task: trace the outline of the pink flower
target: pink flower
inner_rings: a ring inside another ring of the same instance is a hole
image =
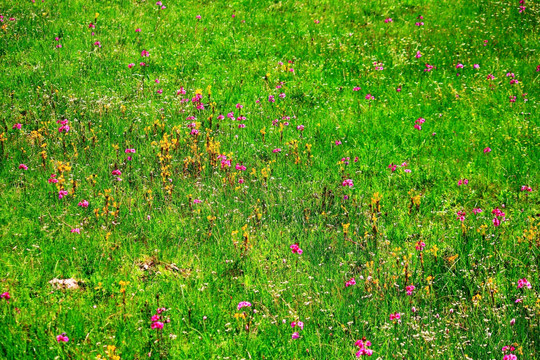
[[[482,209],[480,208],[474,208],[473,211],[474,214],[478,214],[482,212]]]
[[[298,125],[297,128],[297,130],[302,131],[304,130],[304,125]]]
[[[94,44],[95,46],[100,47],[101,47],[101,43],[98,41],[97,40]]]
[[[68,191],[64,190],[60,190],[59,193],[59,199],[62,199],[63,197],[68,195]]]
[[[268,101],[272,103],[275,102],[275,99],[273,95],[269,95],[268,100]]]
[[[353,91],[360,91],[361,89],[361,87],[357,87],[359,86],[355,87],[354,86]]]
[[[488,74],[487,77],[488,80],[492,80],[495,79],[494,75],[492,74]]]
[[[24,170],[28,170],[28,167],[24,164],[20,164],[18,168]]]
[[[422,26],[425,24],[422,22],[416,22],[415,25],[418,26]]]
[[[456,69],[459,69],[464,67],[464,65],[460,63],[459,62],[456,66]]]
[[[294,332],[292,335],[292,339],[295,340],[293,339],[298,339],[300,336],[298,332]]]
[[[298,242],[294,244],[290,245],[290,249],[291,249],[293,254],[295,253],[299,254],[299,255],[303,253],[303,250],[299,248]]]
[[[201,20],[202,16],[201,18],[201,15],[197,15],[196,18],[199,20]]]
[[[351,188],[354,186],[353,181],[352,179],[347,179],[342,182],[342,186],[349,186]]]
[[[136,65],[134,63],[130,63],[129,65],[128,63],[128,68],[130,68],[130,69],[134,67]]]
[[[141,57],[149,57],[149,52],[146,50],[142,50],[141,55]]]
[[[391,171],[392,172],[396,171],[397,167],[397,165],[392,163],[389,165],[388,166],[388,167]]]
[[[246,301],[241,301],[243,302],[239,302],[239,304],[237,306],[237,310],[239,310],[244,307],[251,307],[252,305],[252,304]]]
[[[363,339],[356,341],[355,346],[359,347],[359,351],[356,354],[357,357],[361,357],[363,355],[371,356],[374,352],[368,348],[372,345],[370,341],[366,341],[365,336]]]
[[[141,32],[141,30],[142,29],[138,28],[134,31],[137,32]]]
[[[529,289],[533,288],[529,281],[525,278],[518,280],[518,288],[522,288],[525,287]]]
[[[198,204],[202,203],[202,200],[198,199],[194,199],[193,202],[194,204]]]
[[[279,148],[275,148],[277,149],[273,149],[273,153],[277,153],[281,152],[281,149]]]
[[[159,321],[160,316],[156,314],[157,315],[153,315],[151,319],[152,322],[156,322]]]
[[[316,19],[317,20],[314,20],[315,25],[316,24],[319,24],[320,22],[320,21]]]
[[[493,218],[492,223],[493,221],[493,225],[497,227],[498,226],[500,225],[500,220],[497,218]]]
[[[366,100],[373,100],[375,99],[374,96],[368,93],[365,97]]]
[[[159,330],[163,329],[164,325],[162,322],[156,321],[157,322],[153,322],[151,326],[151,329],[155,329]]]
[[[416,244],[415,249],[419,251],[423,251],[423,250],[426,245],[423,241],[418,241]]]
[[[480,68],[479,64],[474,64],[473,67],[475,69],[479,69]]]
[[[127,148],[126,150],[125,148],[125,153],[135,153],[136,151],[135,149],[131,148]]]
[[[18,129],[20,130],[22,126],[22,124],[18,123],[17,123],[13,125],[12,128],[13,129]]]
[[[433,66],[429,64],[425,64],[426,69],[425,67],[424,71],[426,72],[430,72],[433,68],[434,70],[434,66]]]
[[[350,280],[346,281],[345,286],[347,287],[351,286],[356,285],[356,283],[355,278],[351,278]]]
[[[246,166],[242,165],[237,163],[235,167],[235,169],[241,171],[245,171],[247,169]]]
[[[415,286],[414,285],[410,285],[406,287],[406,291],[407,295],[411,296],[412,295],[414,290],[415,290]]]
[[[338,145],[342,145],[342,142],[340,140],[336,140],[335,143],[335,145],[340,146]]]
[[[239,184],[242,184],[246,181],[242,178],[240,178],[238,181]]]
[[[491,148],[487,147],[485,148],[484,148],[483,152],[486,153],[488,153],[492,151]]]
[[[392,18],[388,18],[384,20],[385,23],[389,23],[393,22],[393,19]]]
[[[112,175],[116,176],[120,176],[122,174],[120,170],[118,169],[112,171]]]
[[[532,192],[532,188],[529,186],[524,185],[521,187],[521,191],[523,191]]]
[[[71,233],[75,233],[80,234],[80,229],[78,228],[73,228],[75,229],[71,229]]]
[[[78,206],[85,208],[88,208],[89,204],[90,203],[86,200],[82,200],[82,201],[78,203]]]
[[[69,340],[69,339],[66,335],[66,333],[61,333],[63,334],[57,335],[56,339],[58,343],[63,342],[68,342]]]
[[[10,292],[5,292],[1,294],[0,295],[0,299],[5,299],[6,301],[10,301],[9,300],[11,297],[9,293]]]
[[[421,58],[422,56],[421,52],[419,51],[418,50],[415,56],[417,58]]]
[[[390,318],[391,321],[398,320],[400,320],[401,316],[400,317],[400,313],[396,312],[397,313],[390,314],[389,318]]]
[[[396,92],[398,92],[398,93],[402,91],[400,90],[402,90],[400,86],[399,85],[397,89],[396,87]]]

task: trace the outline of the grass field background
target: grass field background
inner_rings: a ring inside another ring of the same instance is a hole
[[[540,78],[539,42],[540,4],[534,1],[213,1],[5,1],[0,4],[0,291],[0,359],[355,359],[540,359],[540,211],[538,191],[540,148],[538,105]]]

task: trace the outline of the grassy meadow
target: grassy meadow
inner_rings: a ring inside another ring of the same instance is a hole
[[[532,0],[416,0],[358,1],[310,0],[104,1],[2,0],[0,12],[0,359],[400,359],[520,360],[540,359],[540,116],[540,3]]]

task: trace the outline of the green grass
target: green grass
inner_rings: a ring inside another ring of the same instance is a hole
[[[511,344],[518,359],[540,359],[539,119],[538,114],[540,4],[528,0],[521,14],[518,1],[248,1],[165,2],[163,11],[152,1],[35,1],[0,3],[0,73],[0,293],[8,292],[11,299],[0,299],[0,358],[11,359],[201,359],[353,359],[358,350],[354,342],[364,337],[372,343],[373,359],[503,359],[502,347]],[[79,289],[56,289],[48,282],[55,278],[78,280]],[[159,307],[167,308],[160,320],[170,319],[161,330],[151,329],[151,318]],[[494,227],[494,208],[503,210],[506,220]],[[204,110],[197,110],[191,99],[201,92]],[[231,168],[222,168],[218,154],[231,159]],[[240,122],[226,117],[230,111],[247,118]],[[533,288],[518,288],[518,280],[526,278]],[[58,131],[63,119],[68,119],[69,132]],[[300,256],[290,251],[294,242],[304,251]],[[70,342],[57,342],[56,336],[65,332]],[[253,306],[236,310],[240,301],[249,301]],[[291,328],[292,321],[302,321],[305,329]],[[425,118],[420,131],[414,128],[417,118]],[[388,318],[395,312],[402,314],[399,323]],[[353,188],[341,185],[346,178],[354,182]],[[457,219],[459,210],[467,212],[463,222]],[[194,121],[199,135],[189,134]],[[410,297],[404,287],[415,284]],[[59,183],[47,182],[54,173]],[[353,277],[357,285],[344,286]],[[77,205],[87,199],[88,209]]]

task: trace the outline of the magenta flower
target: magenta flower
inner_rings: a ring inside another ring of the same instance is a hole
[[[391,171],[392,172],[396,171],[397,167],[397,165],[392,163],[389,165],[388,166],[388,167]]]
[[[294,332],[292,335],[292,339],[295,340],[293,339],[298,339],[300,336],[298,332]]]
[[[433,68],[434,70],[434,66],[433,66],[429,64],[425,64],[426,69],[425,67],[424,71],[426,72],[430,72]]]
[[[488,153],[492,151],[491,148],[487,147],[485,148],[484,148],[483,152],[486,153]]]
[[[118,169],[116,169],[112,171],[112,175],[116,176],[120,176],[122,174],[120,170]]]
[[[68,342],[69,340],[69,339],[66,335],[66,333],[61,333],[63,334],[57,335],[56,339],[58,343],[64,342]]]
[[[497,218],[493,218],[492,223],[493,221],[493,225],[497,227],[498,226],[500,225],[500,220]]]
[[[350,279],[351,280],[346,281],[345,286],[347,287],[351,286],[356,285],[356,282],[354,277]]]
[[[298,242],[294,244],[290,245],[290,249],[291,249],[293,254],[296,253],[300,255],[303,253],[303,250],[299,248]]]
[[[73,228],[75,229],[71,229],[71,233],[75,233],[80,234],[80,229],[78,228]]]
[[[297,128],[297,130],[302,131],[304,130],[304,125],[298,125]]]
[[[421,58],[422,56],[421,52],[419,51],[418,50],[415,56],[417,58]]]
[[[275,148],[277,149],[273,149],[273,153],[277,153],[281,152],[281,149],[279,148]]]
[[[351,189],[354,185],[353,180],[351,179],[347,179],[342,182],[342,186],[349,186]]]
[[[19,131],[22,127],[22,124],[18,123],[17,123],[13,125],[12,128],[13,129],[19,129]]]
[[[246,301],[241,301],[243,302],[239,302],[239,304],[237,306],[237,310],[239,310],[244,307],[252,307],[252,304],[251,303]]]
[[[149,52],[146,50],[142,50],[141,55],[141,57],[149,57]]]
[[[482,212],[482,209],[480,208],[474,208],[473,211],[474,214],[478,214]]]
[[[18,169],[27,170],[28,170],[28,167],[24,164],[20,164],[18,168]]]
[[[78,203],[78,205],[79,207],[88,208],[89,204],[90,203],[86,200],[82,200],[82,201]]]
[[[201,18],[201,15],[197,15],[196,18],[199,20],[201,20],[202,16]]]
[[[9,293],[10,292],[5,292],[1,294],[0,295],[0,299],[5,299],[6,301],[10,301],[9,300],[11,297]]]
[[[529,281],[525,278],[518,280],[518,285],[517,287],[521,289],[521,288],[525,287],[529,289],[533,288]]]
[[[521,187],[521,191],[523,191],[532,192],[532,188],[530,186],[524,185]]]
[[[135,32],[141,32],[141,30],[142,29],[139,28],[135,29]]]
[[[359,347],[359,351],[355,354],[358,358],[364,355],[371,356],[374,352],[368,348],[372,345],[370,341],[366,340],[365,337],[363,339],[356,341],[355,346]]]
[[[375,99],[374,96],[368,93],[365,97],[366,100],[373,100]]]
[[[151,326],[151,329],[155,329],[159,330],[163,329],[164,325],[163,322],[155,321],[157,322],[153,322]]]
[[[389,317],[391,321],[397,320],[396,321],[400,320],[401,316],[400,313],[396,312],[397,313],[390,314]]]
[[[353,91],[360,91],[361,89],[361,87],[357,87],[359,86],[355,87],[354,86]]]
[[[460,63],[459,62],[456,66],[456,69],[464,68],[464,65]]]
[[[415,286],[414,285],[410,285],[406,287],[406,291],[407,295],[411,296],[412,295],[414,290],[415,290]]]
[[[389,23],[393,22],[393,19],[392,18],[388,18],[384,20],[385,23]]]
[[[59,193],[59,199],[62,199],[63,197],[68,195],[68,191],[64,190],[60,190]]]
[[[419,251],[423,251],[423,250],[426,245],[423,241],[418,241],[416,244],[415,249]]]

